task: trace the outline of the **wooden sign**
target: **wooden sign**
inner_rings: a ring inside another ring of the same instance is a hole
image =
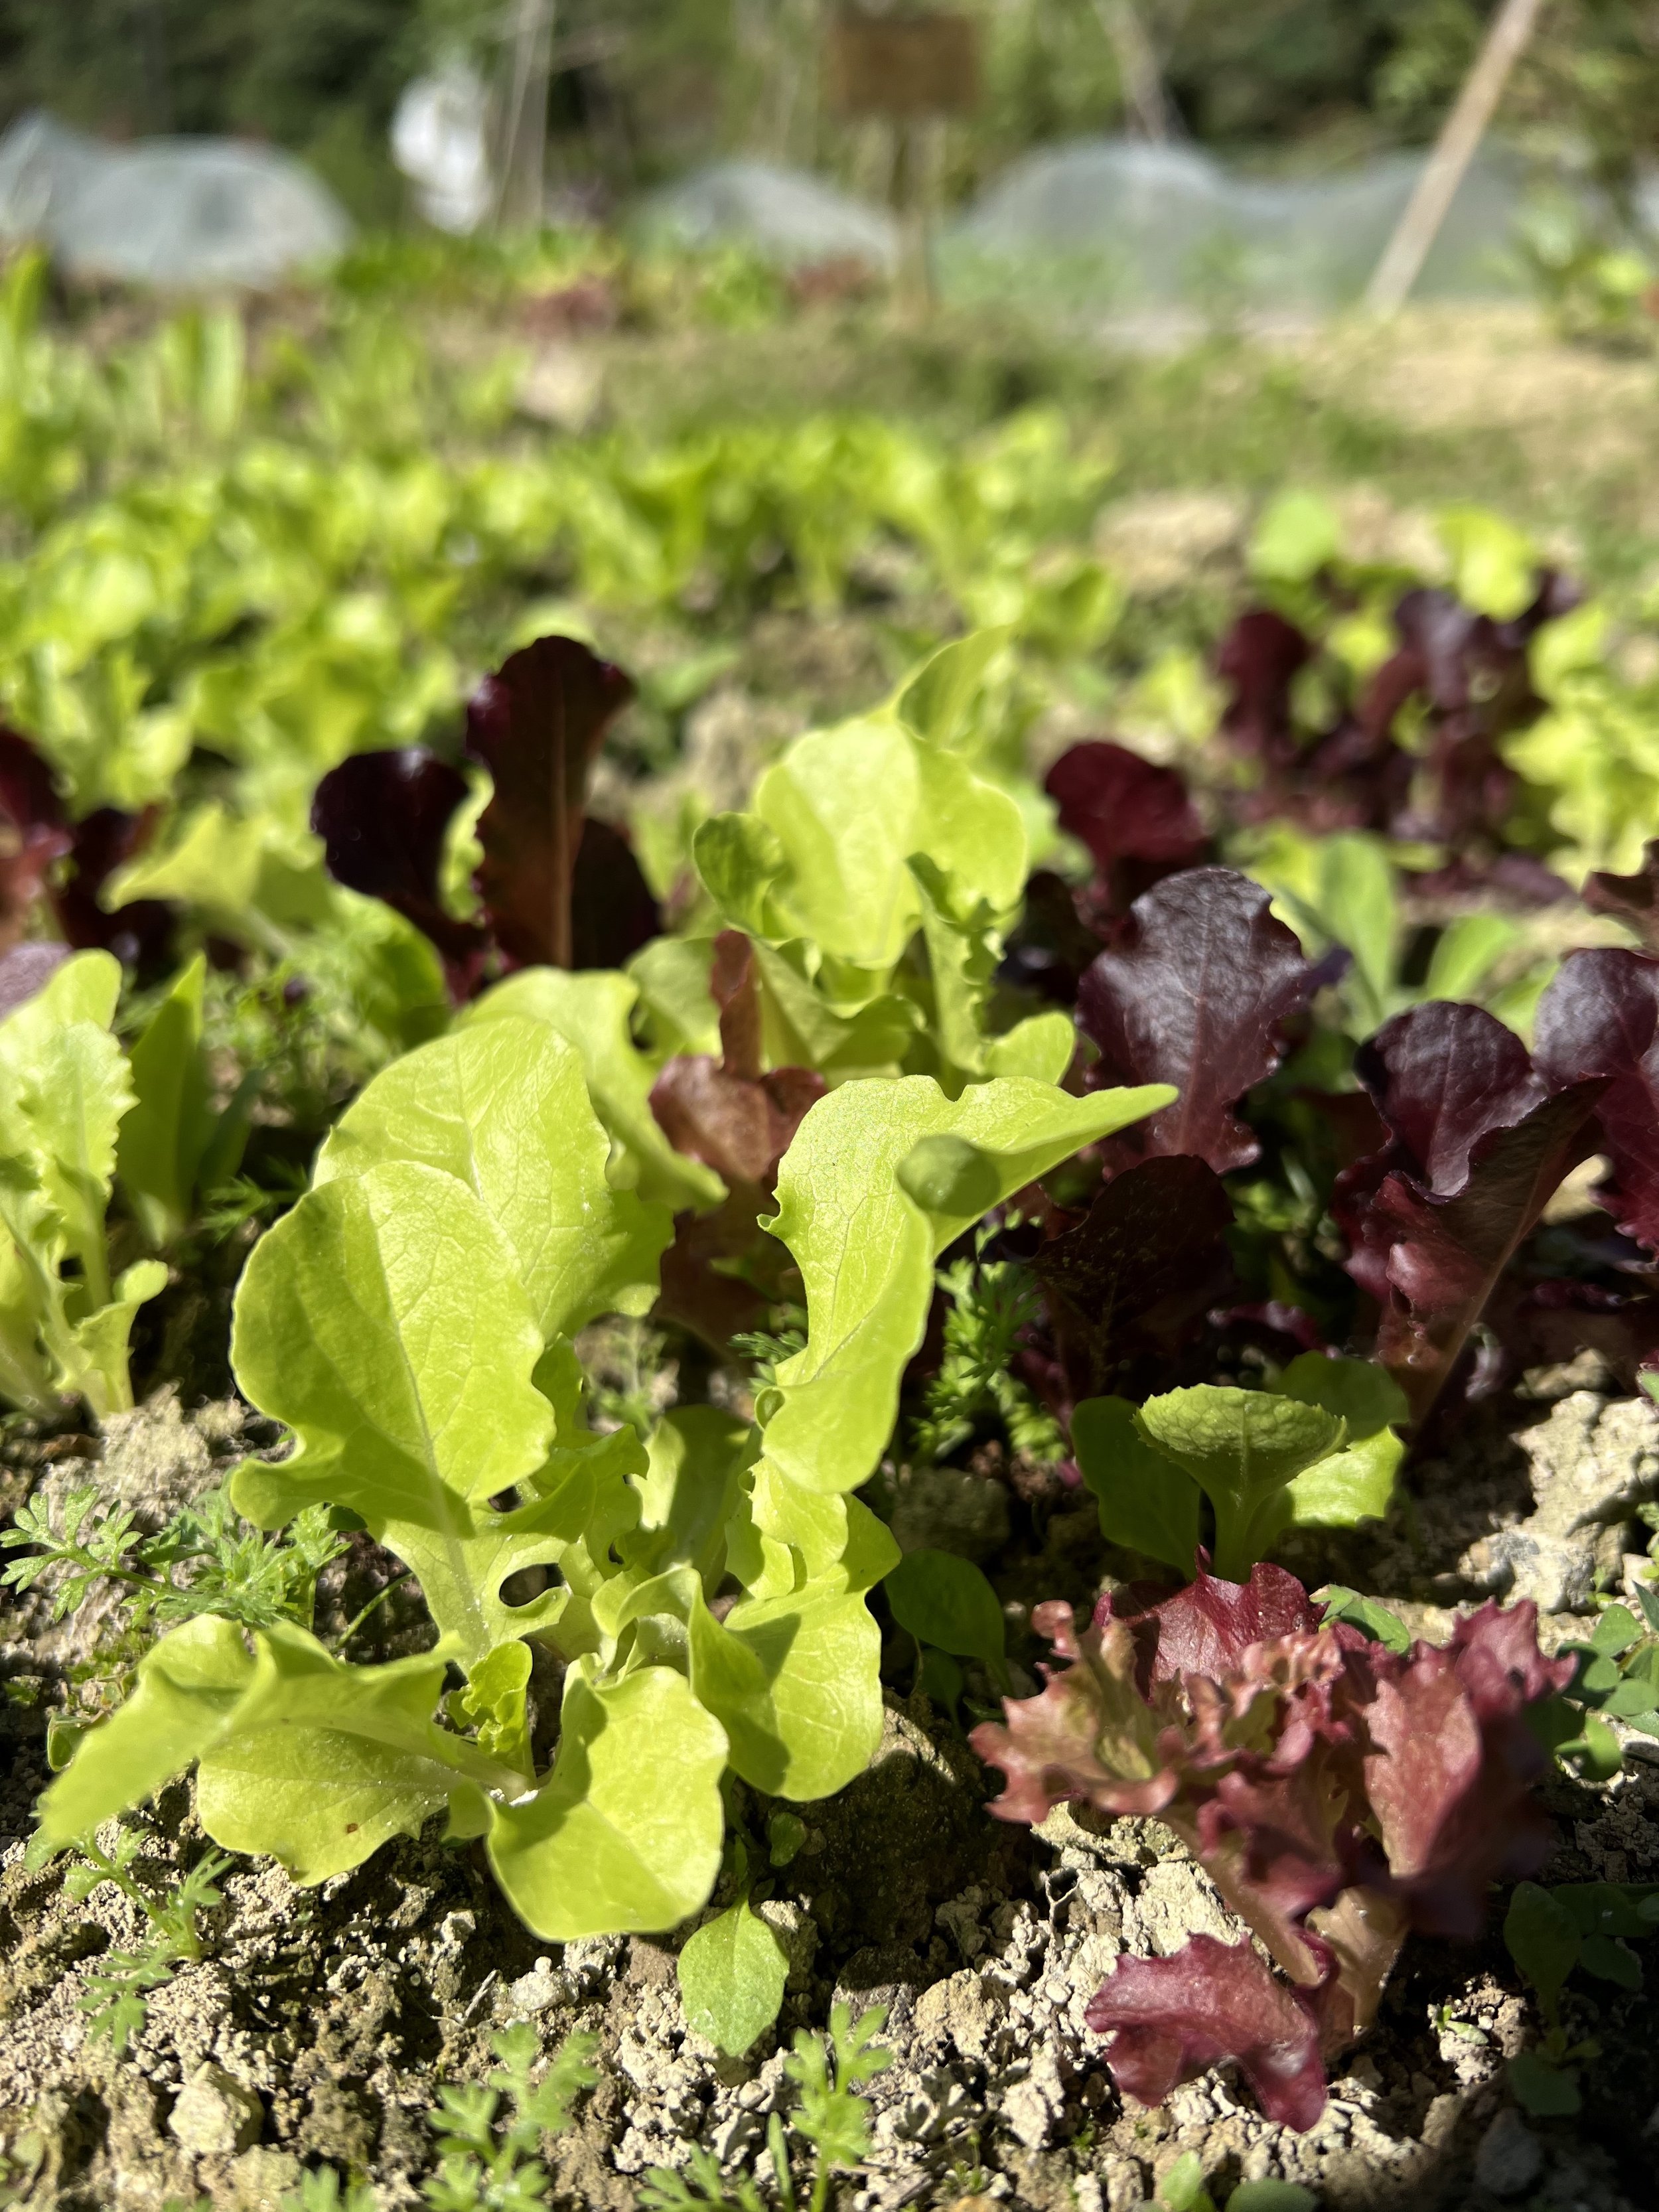
[[[832,107],[851,118],[878,117],[902,121],[971,112],[978,102],[980,88],[976,25],[969,17],[944,14],[873,16],[849,11],[836,18],[831,26],[827,57],[826,93]]]

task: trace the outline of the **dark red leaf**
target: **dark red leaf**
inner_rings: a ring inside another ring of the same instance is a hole
[[[495,791],[477,826],[483,856],[476,879],[501,950],[513,964],[573,965],[572,884],[581,836],[588,779],[610,722],[635,694],[628,677],[574,639],[548,636],[514,653],[480,686],[468,707],[466,750],[490,770]]]
[[[1117,1363],[1148,1355],[1165,1359],[1194,1333],[1211,1305],[1225,1295],[1232,1279],[1227,1237],[1234,1220],[1231,1203],[1217,1174],[1200,1158],[1178,1155],[1142,1161],[1112,1178],[1099,1192],[1084,1220],[1040,1246],[1031,1264],[1048,1292],[1055,1337],[1075,1374],[1076,1395],[1099,1395]]]
[[[1312,2008],[1258,1958],[1247,1940],[1233,1947],[1199,1934],[1172,1956],[1153,1960],[1121,1956],[1085,2011],[1085,2021],[1094,2032],[1112,2036],[1107,2062],[1120,2088],[1146,2106],[1159,2105],[1177,2085],[1225,2059],[1237,2061],[1269,2119],[1301,2131],[1314,2126],[1325,2107],[1326,2092],[1317,2024]]]
[[[1422,1420],[1437,1398],[1509,1261],[1565,1176],[1594,1148],[1589,1119],[1605,1082],[1573,1082],[1551,1097],[1518,1038],[1480,1008],[1436,1002],[1395,1018],[1359,1052],[1355,1064],[1390,1133],[1387,1147],[1338,1176],[1331,1212],[1350,1243],[1346,1270],[1381,1305],[1376,1352],[1405,1390],[1415,1420]]]
[[[572,883],[572,967],[577,970],[620,968],[647,943],[661,933],[661,915],[623,830],[589,815],[582,825]]]
[[[1632,928],[1650,951],[1659,951],[1659,838],[1645,844],[1641,866],[1632,875],[1623,877],[1603,872],[1590,873],[1582,888],[1583,901],[1594,911],[1611,915]]]
[[[1542,997],[1538,1011],[1535,1052],[1538,1066],[1553,1088],[1564,1088],[1589,1076],[1608,1079],[1595,1109],[1601,1143],[1609,1160],[1612,1174],[1596,1194],[1624,1234],[1659,1252],[1659,959],[1622,949],[1585,950],[1569,954]]]
[[[1002,980],[1070,1008],[1074,1005],[1081,975],[1100,950],[1103,935],[1079,909],[1088,900],[1051,870],[1038,870],[1027,880],[1022,915],[1008,937],[1000,972]]]
[[[722,1060],[705,1055],[680,1055],[667,1061],[651,1092],[652,1112],[677,1150],[712,1167],[730,1183],[750,1185],[769,1194],[781,1160],[806,1112],[827,1089],[823,1077],[814,1071],[793,1066],[762,1073],[759,1001],[753,975],[752,947],[742,932],[726,930],[716,939],[709,987],[720,1010]]]
[[[1484,1923],[1489,1887],[1495,1881],[1520,1879],[1535,1871],[1548,1854],[1553,1827],[1532,1793],[1548,1766],[1547,1756],[1522,1717],[1527,1707],[1568,1685],[1575,1670],[1572,1657],[1546,1660],[1536,1644],[1536,1607],[1526,1601],[1504,1611],[1492,1601],[1455,1624],[1449,1644],[1440,1649],[1420,1643],[1395,1668],[1381,1671],[1365,1718],[1371,1747],[1364,1761],[1366,1793],[1380,1827],[1395,1892],[1408,1902],[1413,1925],[1425,1934],[1474,1937]]]
[[[327,867],[338,883],[389,904],[428,936],[443,956],[455,996],[466,997],[481,968],[489,942],[485,929],[450,915],[441,902],[440,884],[446,836],[453,817],[467,795],[466,780],[459,770],[420,747],[353,754],[320,779],[313,796],[310,827],[324,842]]]
[[[1095,904],[1107,912],[1120,913],[1139,895],[1170,872],[1194,865],[1208,853],[1208,839],[1181,775],[1171,768],[1158,766],[1114,742],[1091,740],[1072,746],[1050,769],[1043,787],[1057,804],[1060,827],[1087,846],[1097,864],[1098,890]]]
[[[176,915],[167,902],[140,899],[106,911],[99,896],[107,880],[143,849],[154,828],[155,809],[136,816],[110,807],[98,810],[73,825],[70,870],[51,896],[65,939],[76,949],[107,949],[145,981],[166,974],[173,960]]]
[[[1497,1129],[1478,1141],[1472,1154],[1468,1183],[1445,1197],[1426,1192],[1401,1173],[1387,1176],[1366,1214],[1365,1237],[1371,1249],[1386,1243],[1389,1298],[1380,1318],[1376,1353],[1405,1391],[1415,1421],[1428,1413],[1510,1259],[1565,1175],[1594,1148],[1587,1126],[1602,1085],[1595,1081],[1574,1085],[1537,1106],[1513,1127]]]
[[[1269,894],[1248,878],[1225,867],[1202,867],[1169,878],[1136,901],[1111,945],[1091,963],[1079,989],[1079,1021],[1101,1051],[1090,1080],[1097,1087],[1167,1081],[1182,1091],[1176,1103],[1137,1127],[1133,1140],[1148,1153],[1196,1155],[1219,1174],[1256,1159],[1261,1146],[1231,1109],[1250,1088],[1273,1073],[1283,1053],[1279,1025],[1305,1006],[1320,979],[1293,933],[1269,913]]]
[[[1284,1637],[1317,1631],[1322,1616],[1295,1576],[1268,1561],[1256,1564],[1245,1584],[1230,1583],[1201,1570],[1189,1585],[1171,1595],[1154,1584],[1133,1584],[1102,1596],[1095,1613],[1096,1626],[1113,1618],[1128,1626],[1137,1649],[1138,1677],[1146,1694],[1157,1682],[1178,1681],[1188,1674],[1219,1677],[1237,1666],[1250,1646]]]
[[[5,834],[0,854],[0,948],[16,943],[26,929],[29,915],[54,863],[68,854],[72,842],[65,811],[47,765],[27,738],[0,725],[0,812]]]
[[[1522,1042],[1495,1018],[1476,1006],[1432,1001],[1395,1017],[1358,1049],[1354,1066],[1395,1140],[1388,1164],[1403,1169],[1427,1189],[1443,1195],[1460,1189],[1468,1179],[1471,1152],[1478,1140],[1496,1129],[1511,1127],[1546,1097],[1547,1087],[1534,1069]]]
[[[1222,732],[1237,748],[1273,769],[1288,768],[1298,751],[1290,710],[1293,679],[1312,658],[1312,646],[1301,630],[1274,611],[1260,610],[1245,613],[1237,620],[1220,647],[1217,668],[1223,682],[1231,687],[1231,696],[1223,717]]]

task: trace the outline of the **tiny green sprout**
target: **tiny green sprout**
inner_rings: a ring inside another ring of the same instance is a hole
[[[587,2033],[568,2035],[537,2080],[542,2045],[532,2026],[517,2021],[492,2038],[491,2047],[499,2063],[483,2083],[444,2084],[428,2123],[442,2143],[437,2172],[423,2185],[422,2197],[432,2212],[526,2212],[545,2203],[549,2179],[538,2154],[544,2142],[568,2129],[575,2097],[599,2080],[592,2060],[599,2039]]]
[[[0,1571],[0,1582],[23,1590],[46,1582],[52,1589],[54,1621],[76,1610],[96,1584],[112,1581],[124,1589],[129,1626],[140,1630],[212,1614],[257,1628],[283,1620],[309,1624],[319,1575],[348,1547],[331,1526],[325,1507],[306,1507],[273,1540],[240,1519],[224,1487],[210,1490],[176,1513],[156,1535],[142,1536],[126,1508],[103,1508],[94,1486],[72,1491],[55,1515],[47,1500],[33,1498],[18,1510],[13,1528],[0,1533],[0,1547],[33,1549]]]
[[[1506,1948],[1536,1994],[1546,2031],[1541,2044],[1510,2061],[1510,2085],[1524,2110],[1537,2117],[1567,2117],[1579,2111],[1578,2063],[1600,2056],[1595,2041],[1571,2042],[1561,2010],[1562,1992],[1576,1968],[1629,1992],[1643,1987],[1642,1966],[1629,1942],[1659,1932],[1659,1885],[1571,1884],[1548,1888],[1527,1881],[1515,1890],[1503,1929]]]
[[[885,2021],[885,2008],[871,2008],[854,2021],[848,2007],[838,2002],[832,2008],[827,2039],[799,2029],[783,2067],[798,2095],[787,2127],[775,2111],[769,2119],[766,2149],[777,2212],[799,2212],[788,2151],[787,2133],[798,2137],[812,2155],[812,2180],[805,2212],[825,2212],[834,2173],[857,2168],[869,2154],[868,2102],[859,2093],[860,2087],[891,2065],[892,2053],[875,2040]],[[661,2166],[649,2171],[640,2198],[641,2212],[766,2212],[766,2203],[754,2178],[744,2174],[727,2185],[718,2160],[704,2148],[692,2148],[684,2172]]]
[[[132,1872],[143,1840],[133,1829],[118,1828],[112,1850],[106,1854],[90,1838],[81,1844],[64,1879],[64,1893],[72,1901],[83,1901],[107,1881],[142,1911],[148,1923],[148,1941],[137,1949],[104,1952],[89,1970],[79,2008],[88,2015],[90,2035],[109,2041],[118,2057],[145,2026],[149,1994],[171,1981],[179,1966],[203,1956],[198,1915],[222,1902],[217,1881],[231,1863],[224,1856],[209,1853],[159,1899],[152,1897]]]
[[[808,1832],[804,1822],[793,1814],[780,1812],[773,1814],[768,1823],[769,1863],[775,1869],[789,1865],[798,1855],[806,1840]]]
[[[923,1459],[942,1459],[967,1442],[981,1418],[990,1414],[1000,1422],[1013,1452],[1050,1462],[1066,1456],[1065,1440],[1056,1424],[1011,1370],[1022,1331],[1038,1316],[1041,1305],[1037,1285],[1028,1269],[1012,1261],[989,1261],[977,1257],[960,1260],[937,1273],[937,1283],[950,1298],[944,1322],[944,1343],[939,1371],[926,1386],[922,1413],[913,1429],[915,1449]],[[977,1254],[981,1256],[994,1231],[986,1230],[976,1237]]]
[[[280,2212],[380,2212],[378,2194],[368,2184],[348,2179],[343,2184],[338,2173],[333,2167],[323,2167],[303,2173],[298,2190],[283,2197]]]

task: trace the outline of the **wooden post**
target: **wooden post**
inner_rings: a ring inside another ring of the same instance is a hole
[[[1365,304],[1374,313],[1387,319],[1396,313],[1413,289],[1451,204],[1497,109],[1513,69],[1533,34],[1545,0],[1504,0],[1480,52],[1443,126],[1407,208],[1372,276],[1365,295]]]
[[[510,88],[503,117],[496,222],[498,228],[538,228],[542,221],[546,143],[546,112],[551,58],[554,0],[520,0],[512,44]]]
[[[1151,143],[1164,143],[1170,136],[1169,112],[1157,55],[1132,0],[1095,0],[1096,12],[1115,60],[1127,109],[1142,137]]]

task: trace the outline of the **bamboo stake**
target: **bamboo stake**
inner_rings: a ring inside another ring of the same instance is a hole
[[[1442,131],[1411,198],[1367,287],[1365,306],[1385,319],[1397,313],[1413,289],[1451,204],[1496,112],[1510,76],[1534,32],[1545,0],[1504,0]]]
[[[1168,108],[1157,55],[1132,0],[1095,0],[1096,11],[1103,33],[1115,57],[1126,102],[1144,138],[1154,143],[1166,143],[1170,134]]]
[[[554,0],[520,0],[513,44],[511,89],[504,124],[497,216],[498,227],[538,227],[542,219],[546,140],[546,112],[551,60]]]

